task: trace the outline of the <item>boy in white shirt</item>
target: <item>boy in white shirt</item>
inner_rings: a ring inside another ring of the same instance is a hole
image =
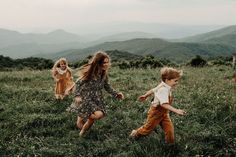
[[[172,89],[177,85],[179,80],[181,77],[181,71],[179,71],[173,68],[171,68],[165,67],[161,69],[161,74],[162,82],[156,87],[148,91],[143,95],[142,94],[139,98],[140,101],[145,101],[147,97],[153,94],[154,94],[154,99],[148,112],[148,116],[146,121],[144,125],[137,129],[132,131],[130,135],[132,137],[138,137],[150,134],[155,128],[159,123],[165,133],[165,139],[166,143],[171,144],[175,143],[174,142],[174,128],[169,115],[169,111],[171,111],[179,115],[183,115],[187,113],[183,110],[174,108],[175,107],[171,106],[173,98],[171,92]]]

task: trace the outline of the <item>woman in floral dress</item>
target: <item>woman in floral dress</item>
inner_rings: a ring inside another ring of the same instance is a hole
[[[86,131],[93,125],[94,121],[103,118],[106,112],[103,94],[103,89],[104,89],[115,98],[122,99],[124,98],[123,94],[116,91],[112,88],[108,82],[108,71],[110,64],[110,59],[108,55],[104,52],[98,51],[93,57],[89,63],[82,66],[79,72],[79,78],[76,84],[76,96],[73,103],[67,110],[78,113],[77,123],[77,127],[81,129],[80,136],[83,136]]]

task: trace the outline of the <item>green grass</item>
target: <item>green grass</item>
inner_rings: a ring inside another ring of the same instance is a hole
[[[72,156],[91,157],[96,156],[111,157],[140,157],[163,156],[235,156],[236,152],[236,110],[235,106],[236,102],[236,86],[232,80],[235,73],[231,67],[215,67],[195,68],[183,67],[184,75],[179,85],[173,93],[175,98],[173,105],[178,108],[185,109],[188,113],[184,118],[171,113],[171,117],[175,127],[175,134],[176,142],[175,146],[169,146],[164,143],[164,132],[157,126],[157,133],[155,132],[138,140],[133,140],[128,137],[132,129],[134,129],[142,125],[146,118],[147,111],[150,104],[150,99],[144,103],[138,102],[137,97],[151,88],[156,86],[160,80],[159,69],[121,70],[117,68],[110,69],[110,81],[114,88],[124,93],[126,98],[123,101],[115,100],[106,94],[107,110],[107,114],[105,118],[96,122],[89,132],[84,138],[79,138],[79,130],[75,127],[76,115],[72,113],[67,113],[66,109],[72,101],[72,95],[63,101],[55,101],[53,91],[54,83],[49,70],[41,71],[22,71],[0,72],[0,156]]]

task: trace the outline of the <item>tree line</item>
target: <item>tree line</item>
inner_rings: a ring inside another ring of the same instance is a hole
[[[34,70],[39,70],[48,69],[52,68],[53,64],[54,64],[52,60],[48,59],[32,57],[20,59],[13,59],[9,57],[6,57],[2,55],[0,55],[0,70],[5,70],[14,69],[21,70],[26,68]]]
[[[113,66],[117,66],[121,69],[138,68],[156,68],[166,66],[170,66],[175,67],[180,65],[175,63],[169,60],[164,58],[162,59],[155,57],[151,55],[142,56],[131,59],[131,57],[127,57],[125,56],[119,57],[113,55],[115,54],[119,54],[119,50],[114,50],[115,52],[114,54],[113,51],[108,51],[108,53],[111,57]],[[50,69],[53,67],[54,61],[49,59],[32,57],[20,59],[12,59],[12,58],[1,55],[0,56],[0,70],[4,70],[15,69],[19,70],[24,69],[41,70],[46,69]],[[183,64],[185,65],[195,67],[201,67],[209,65],[222,65],[231,66],[232,56],[228,56],[224,57],[220,56],[218,57],[205,59],[199,55],[196,55],[196,56],[186,63]],[[93,56],[89,55],[85,59],[75,62],[69,63],[70,68],[78,68],[89,61],[89,60]],[[121,54],[124,52],[120,52]]]

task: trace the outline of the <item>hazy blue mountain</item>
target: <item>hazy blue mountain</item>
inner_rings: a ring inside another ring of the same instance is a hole
[[[216,38],[217,38],[228,35],[236,34],[236,25],[231,25],[233,26],[230,26],[220,29],[206,33],[197,35],[184,38],[177,40],[175,41],[182,42],[194,42],[198,43],[200,42],[204,42],[211,39]]]
[[[228,46],[236,47],[236,34],[228,34],[230,35],[225,35],[220,37],[214,38],[204,41],[204,43],[208,43],[219,44],[230,45]]]
[[[235,51],[235,38],[236,26],[231,26],[206,33],[178,40],[179,43],[173,43],[156,37],[159,35],[167,33],[181,32],[181,27],[183,32],[190,30],[191,29],[182,29],[188,26],[186,26],[160,25],[150,25],[142,24],[138,26],[131,23],[126,30],[133,30],[132,32],[121,33],[102,37],[95,37],[97,40],[90,41],[87,37],[67,32],[63,30],[58,30],[45,34],[23,33],[2,29],[0,29],[0,54],[14,58],[18,58],[34,56],[38,56],[48,58],[69,57],[71,60],[82,59],[98,50],[112,50],[127,51],[127,52],[139,55],[144,55],[151,54],[159,57],[163,57],[175,60],[180,62],[197,54],[205,56],[226,55],[230,54],[232,50]],[[134,30],[142,29],[149,29],[149,32],[156,32],[154,33],[147,33]],[[188,42],[194,42],[200,44],[185,44]],[[204,26],[198,28],[203,30]],[[118,31],[123,31],[122,27]],[[120,25],[114,25],[115,28]]]
[[[110,41],[108,42],[117,41],[121,41],[133,39],[138,38],[153,38],[158,37],[154,34],[142,32],[123,32],[125,33],[116,34],[100,38],[99,40],[103,42],[105,42]]]
[[[55,55],[47,56],[51,59],[54,59],[58,57],[65,57],[72,61],[81,60],[99,50],[103,50],[105,51],[110,50],[114,50],[125,51],[137,55],[142,55],[142,56],[150,54],[156,56],[160,58],[166,58],[178,63],[186,61],[196,56],[196,55],[200,55],[204,57],[225,56],[231,55],[236,49],[235,47],[225,45],[217,44],[192,43],[174,43],[166,41],[161,39],[156,38],[154,39],[134,39],[125,41],[113,42],[108,42],[91,47],[83,49],[77,50],[71,50],[62,52]]]
[[[153,38],[158,37],[154,34],[142,32],[125,32],[123,33],[114,34],[106,36],[105,36],[93,41],[88,42],[86,45],[88,47],[93,46],[99,44],[101,44],[105,42],[119,41],[123,41],[132,39],[141,38]]]
[[[92,33],[99,37],[104,36],[109,36],[115,34],[119,34],[125,32],[144,32],[148,33],[155,34],[155,37],[160,38],[169,39],[176,38],[181,38],[202,33],[204,33],[225,27],[226,26],[218,25],[182,25],[167,23],[155,23],[135,22],[111,22],[109,23],[96,23],[93,25],[82,25],[77,27],[79,28],[75,28],[74,27],[73,32],[77,32],[79,34],[88,34]]]
[[[79,48],[83,47],[82,39],[83,38],[75,34],[69,33],[63,30],[58,30],[51,32],[47,34],[43,34],[23,33],[19,33],[19,32],[2,29],[0,29],[0,54],[11,57],[16,58],[28,57],[39,53],[43,53],[48,54],[46,53],[61,52],[59,51],[75,48]]]
[[[16,31],[13,31],[4,29],[0,29],[0,48],[12,45],[18,45],[27,43],[46,44],[54,44],[75,42],[80,42],[82,37],[79,36],[75,34],[69,33],[63,30],[57,30],[46,34],[42,34],[24,33],[20,33]]]

